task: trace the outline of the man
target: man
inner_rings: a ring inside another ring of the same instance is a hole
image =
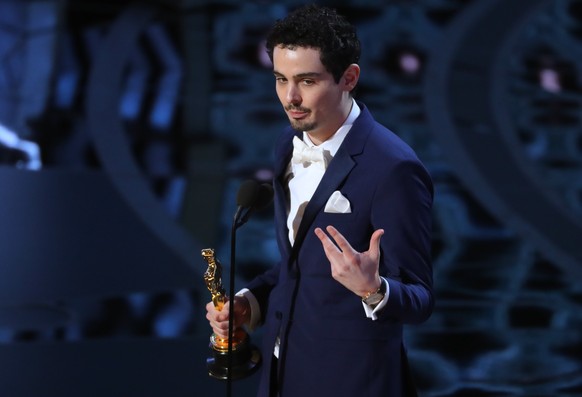
[[[235,299],[235,326],[264,324],[263,347],[263,367],[258,396],[305,397],[315,396],[384,397],[413,395],[402,335],[403,324],[424,322],[433,310],[432,269],[430,258],[432,183],[427,172],[411,149],[393,133],[375,121],[363,103],[357,102],[351,97],[360,76],[359,58],[360,46],[354,28],[333,10],[312,5],[300,8],[275,24],[267,39],[267,51],[273,62],[276,90],[291,124],[276,144],[274,189],[277,239],[282,258],[279,264],[254,280]],[[209,303],[207,317],[215,333],[226,337],[228,328],[228,307],[219,313]]]

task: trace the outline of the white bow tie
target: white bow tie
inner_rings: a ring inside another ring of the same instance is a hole
[[[325,170],[326,166],[326,159],[324,154],[324,150],[320,147],[315,146],[311,147],[306,144],[300,139],[294,136],[293,141],[294,151],[293,149],[292,163],[297,164],[302,164],[306,166],[313,164],[324,170]]]

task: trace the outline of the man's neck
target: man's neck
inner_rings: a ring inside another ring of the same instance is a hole
[[[343,116],[340,123],[335,126],[331,128],[325,133],[312,133],[308,131],[306,132],[309,138],[314,145],[318,146],[324,142],[330,139],[344,124],[349,116],[351,111],[353,107],[354,101],[350,95],[349,100],[345,106],[343,106],[344,110],[342,112]]]

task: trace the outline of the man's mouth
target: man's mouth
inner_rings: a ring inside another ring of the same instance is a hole
[[[301,119],[307,117],[307,116],[310,112],[306,109],[296,109],[290,108],[292,109],[288,109],[289,116],[295,119]]]

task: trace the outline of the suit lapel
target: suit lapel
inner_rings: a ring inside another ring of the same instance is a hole
[[[294,133],[288,133],[284,135],[280,143],[277,147],[275,153],[274,181],[273,185],[275,194],[275,217],[278,227],[276,228],[277,238],[279,242],[279,246],[283,251],[281,254],[283,258],[288,258],[291,247],[288,236],[288,230],[286,226],[288,205],[287,198],[285,174],[289,163],[291,159],[293,149],[292,140],[294,136],[300,136],[302,133],[288,129]]]

